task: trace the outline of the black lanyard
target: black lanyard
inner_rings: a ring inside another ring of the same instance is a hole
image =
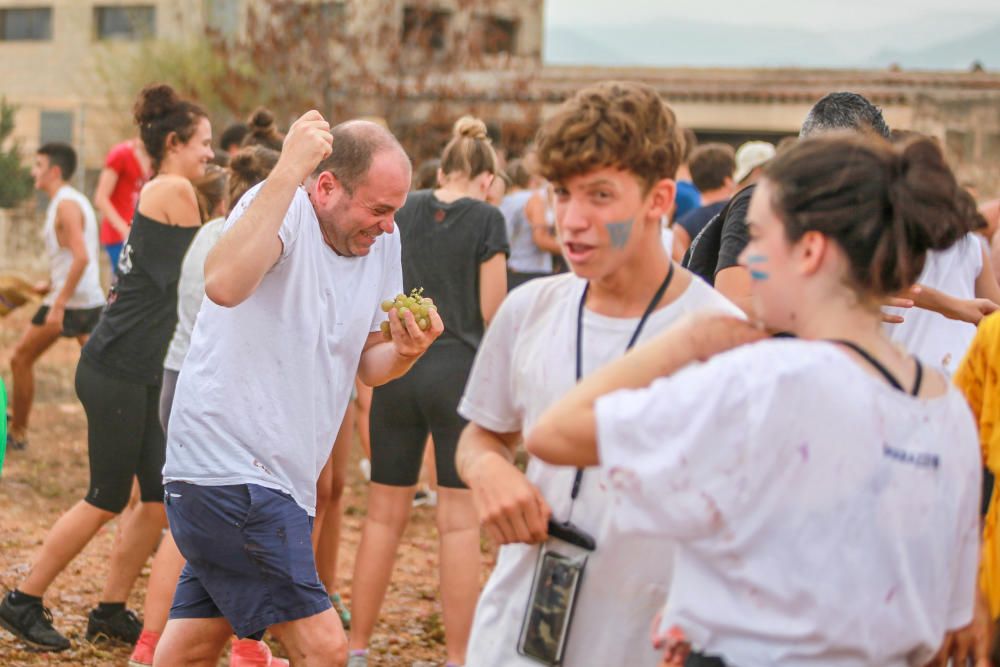
[[[845,346],[853,350],[881,374],[892,387],[905,393],[903,386],[895,376],[878,360],[866,350],[857,344],[851,341],[840,339],[831,339],[830,342]],[[918,359],[914,358],[916,368],[914,384],[910,393],[913,396],[918,396],[921,387],[923,371],[922,366]]]
[[[627,344],[626,351],[632,348],[638,339],[645,324],[658,305],[671,282],[674,274],[674,265],[671,260],[667,274],[647,306]],[[589,281],[583,291],[579,303],[576,332],[576,379],[577,383],[582,377],[582,355],[583,333],[583,321],[586,298],[589,291]],[[571,501],[575,501],[579,493],[584,472],[584,468],[577,468],[571,492]]]

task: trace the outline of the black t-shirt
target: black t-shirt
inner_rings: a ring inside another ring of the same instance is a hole
[[[738,258],[749,242],[749,237],[746,220],[751,197],[756,186],[750,185],[734,195],[720,212],[707,224],[693,241],[682,262],[683,266],[713,285],[717,273],[723,269],[738,265]]]
[[[726,206],[727,200],[717,202],[702,206],[688,213],[677,220],[676,224],[684,229],[688,233],[689,239],[694,239],[717,213],[718,213]]]
[[[399,229],[402,248],[403,283],[407,293],[414,288],[424,288],[423,296],[432,298],[445,325],[445,331],[435,343],[458,340],[477,350],[484,332],[479,295],[479,266],[500,252],[508,257],[510,251],[504,218],[499,209],[485,202],[470,198],[462,198],[450,203],[444,203],[435,197],[432,190],[422,190],[408,194],[405,205],[397,212],[395,219]]]
[[[128,239],[122,251],[117,282],[109,294],[108,303],[97,326],[82,350],[82,356],[101,371],[115,378],[144,385],[158,385],[162,382],[163,361],[177,321],[177,290],[183,257],[199,228],[168,225],[148,218],[136,210]]]

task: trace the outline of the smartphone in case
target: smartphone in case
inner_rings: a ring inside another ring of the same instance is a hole
[[[534,574],[531,594],[523,620],[518,645],[518,653],[542,664],[553,666],[561,664],[565,649],[575,604],[587,558],[596,546],[592,537],[584,531],[569,523],[550,522],[549,531],[550,539],[541,547]]]

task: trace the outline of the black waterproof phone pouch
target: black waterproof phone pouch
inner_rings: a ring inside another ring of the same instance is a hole
[[[531,592],[525,612],[517,648],[519,653],[544,665],[556,666],[561,664],[572,621],[574,607],[588,557],[597,546],[593,537],[569,522],[562,523],[549,520],[549,540],[541,546],[535,568]]]

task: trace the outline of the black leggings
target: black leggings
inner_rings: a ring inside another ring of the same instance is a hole
[[[472,366],[475,351],[459,341],[447,340],[434,343],[405,376],[374,389],[370,417],[371,453],[371,481],[392,486],[414,486],[418,481],[425,444],[429,433],[433,436],[438,486],[449,488],[466,488],[456,472],[455,455],[459,437],[467,421],[458,415],[457,408]]]
[[[158,385],[136,384],[110,377],[81,357],[76,374],[76,390],[87,414],[90,487],[84,500],[102,510],[118,513],[124,509],[130,497],[133,476],[138,477],[142,502],[163,502],[162,470],[165,459],[165,437],[159,421],[158,408],[160,389]]]

